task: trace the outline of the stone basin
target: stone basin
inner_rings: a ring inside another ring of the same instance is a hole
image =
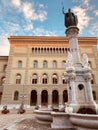
[[[70,121],[73,125],[76,129],[77,127],[77,130],[98,130],[98,115],[85,114],[81,114],[71,113],[70,116]]]
[[[51,112],[51,114],[53,118],[53,122],[51,124],[51,128],[58,129],[66,129],[66,130],[70,129],[74,130],[72,125],[69,119],[69,114],[68,114],[64,112]]]
[[[34,110],[35,116],[37,120],[38,123],[45,124],[49,124],[49,125],[52,123],[52,119],[51,110]]]

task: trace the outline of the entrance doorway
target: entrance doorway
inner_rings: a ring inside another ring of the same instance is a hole
[[[41,94],[41,105],[47,106],[48,104],[48,94],[47,90],[43,90]]]
[[[30,104],[31,106],[36,105],[37,105],[37,94],[36,90],[32,90],[31,93],[31,97]]]
[[[0,92],[0,103],[1,105],[2,93],[2,92]]]
[[[64,90],[63,93],[63,103],[68,102],[68,94],[67,90]]]
[[[52,104],[58,106],[59,102],[59,97],[57,89],[56,91],[55,89],[52,93]]]

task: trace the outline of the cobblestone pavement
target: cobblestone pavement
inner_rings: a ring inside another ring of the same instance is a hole
[[[32,118],[28,118],[27,120],[27,118],[19,121],[17,124],[17,121],[15,125],[15,123],[12,125],[8,127],[6,127],[8,128],[3,130],[52,130],[50,126],[51,125],[44,125],[37,123],[34,116]]]
[[[43,125],[36,122],[35,115],[34,116],[33,112],[26,113],[22,114],[18,114],[14,112],[15,113],[3,114],[0,113],[0,130],[55,130],[53,129],[52,129],[50,125]],[[64,129],[57,129],[60,130],[66,130]],[[74,130],[72,129],[65,129],[68,130]]]
[[[0,130],[2,130],[6,128],[15,122],[15,121],[18,122],[18,121],[29,117],[29,118],[32,117],[32,114],[0,114]]]

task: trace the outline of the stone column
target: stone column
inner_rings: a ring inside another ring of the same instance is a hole
[[[48,94],[48,107],[51,106],[52,106],[52,94]]]
[[[60,92],[59,94],[59,105],[60,107],[63,103],[63,96]]]
[[[87,78],[86,81],[86,86],[87,90],[86,88],[87,92],[87,95],[88,103],[90,103],[90,104],[94,102],[93,97],[91,85],[91,79]]]
[[[39,92],[37,95],[37,105],[41,106],[41,94]]]
[[[66,34],[69,40],[70,51],[73,57],[74,57],[73,60],[74,65],[79,66],[81,65],[79,65],[80,61],[80,56],[79,52],[78,41],[77,37],[79,30],[77,27],[73,26],[74,27],[70,27],[66,30]]]
[[[74,103],[76,102],[76,94],[75,87],[75,83],[73,79],[71,79],[70,84],[71,93],[72,97],[71,98],[71,102]]]

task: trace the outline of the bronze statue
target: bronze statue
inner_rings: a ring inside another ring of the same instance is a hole
[[[62,11],[63,12],[65,19],[65,24],[66,28],[70,27],[71,26],[77,26],[78,22],[77,16],[73,13],[72,13],[70,8],[67,13],[64,13],[64,8],[63,6]]]

